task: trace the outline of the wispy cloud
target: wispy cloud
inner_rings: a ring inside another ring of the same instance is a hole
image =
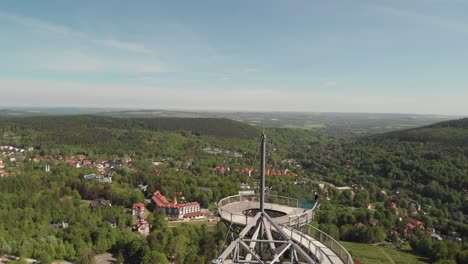
[[[57,35],[62,35],[75,38],[107,47],[126,51],[130,52],[143,53],[154,53],[151,49],[142,44],[110,38],[103,37],[75,30],[69,27],[34,18],[9,13],[1,12],[0,10],[0,20],[4,20],[39,31],[46,32]]]
[[[468,33],[468,23],[461,22],[446,18],[437,16],[424,14],[403,9],[399,8],[389,7],[385,7],[381,6],[375,8],[376,11],[382,14],[391,16],[399,18],[403,18],[411,20],[417,23],[429,25],[438,27],[442,29],[448,30],[453,32],[464,33]]]
[[[135,61],[121,60],[115,58],[103,57],[95,55],[89,55],[77,52],[69,53],[71,52],[56,52],[53,54],[44,54],[43,57],[36,57],[36,63],[31,66],[37,69],[58,72],[95,72],[140,73],[154,73],[167,72],[168,70],[166,66],[157,64],[148,64]]]

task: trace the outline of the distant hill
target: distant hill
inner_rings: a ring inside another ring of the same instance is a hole
[[[9,116],[13,117],[16,116],[34,116],[38,115],[38,112],[30,111],[23,110],[25,111],[20,110],[4,109],[0,109],[0,116]]]
[[[39,116],[35,117],[1,117],[2,126],[15,126],[22,129],[30,129],[40,131],[60,132],[76,130],[103,128],[130,129],[156,130],[175,131],[186,130],[198,135],[209,135],[222,137],[245,138],[252,138],[258,136],[258,129],[249,125],[228,119],[214,118],[117,118],[94,116]]]
[[[413,142],[430,143],[440,143],[441,145],[467,147],[468,145],[468,118],[446,121],[423,127],[404,130],[386,133],[369,137],[371,140],[380,141],[384,140]]]
[[[438,122],[459,118],[451,116],[408,114],[376,113],[337,113],[315,112],[256,112],[234,111],[206,111],[184,110],[142,109],[92,108],[68,107],[70,108],[59,107],[55,108],[25,107],[11,107],[11,108],[0,110],[0,117],[4,116],[8,117],[49,116],[80,115],[87,115],[122,118],[217,118],[228,119],[260,127],[295,128],[317,131],[325,131],[333,136],[343,138],[368,135],[426,126]]]
[[[459,128],[468,129],[468,118],[463,118],[461,119],[455,120],[451,120],[437,123],[432,125],[427,126],[427,127],[434,128]]]

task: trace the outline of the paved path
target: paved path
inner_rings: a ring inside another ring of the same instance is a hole
[[[109,253],[102,253],[104,254],[96,255],[94,259],[96,264],[106,264],[117,263],[117,259],[111,254]]]

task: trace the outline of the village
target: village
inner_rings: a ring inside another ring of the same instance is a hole
[[[24,163],[31,162],[47,174],[59,164],[65,164],[69,167],[86,170],[80,176],[80,180],[84,182],[112,185],[116,169],[124,167],[132,171],[133,161],[130,157],[114,157],[106,159],[93,159],[84,153],[77,153],[73,155],[63,155],[40,153],[31,147],[17,147],[9,145],[1,146],[0,165],[0,177],[14,177]],[[131,229],[144,237],[148,236],[152,228],[151,222],[147,218],[157,212],[162,215],[171,223],[200,223],[215,223],[220,220],[216,215],[216,208],[202,208],[199,201],[187,201],[183,192],[165,193],[157,189],[149,193],[148,186],[142,182],[135,185],[134,189],[142,192],[145,198],[134,203],[131,207],[125,208],[125,212],[132,217]],[[419,232],[425,232],[434,240],[438,241],[443,240],[461,242],[461,235],[455,232],[448,234],[441,234],[433,227],[422,221],[412,218],[420,214],[425,215],[426,213],[417,202],[410,202],[404,207],[398,207],[399,195],[398,189],[389,194],[383,190],[379,194],[385,198],[384,207],[392,209],[399,218],[400,224],[385,231],[388,241],[402,241]],[[363,187],[357,184],[339,187],[329,182],[313,180],[301,177],[297,172],[302,167],[295,160],[287,159],[282,161],[283,169],[271,168],[266,170],[265,175],[269,177],[287,177],[292,184],[311,186],[316,200],[319,196],[329,201],[347,192],[350,199],[354,199],[359,192],[363,191]],[[207,168],[209,172],[221,176],[233,173],[251,178],[258,174],[259,170],[248,167],[219,165]],[[81,204],[93,208],[104,208],[113,206],[113,200],[97,197],[91,200],[81,200]],[[160,177],[167,172],[169,162],[172,158],[152,161],[154,177]],[[238,186],[239,193],[244,192],[254,193],[258,186],[256,182],[239,181]],[[173,170],[178,171],[182,169],[196,177],[200,173],[189,169],[194,160],[176,161],[181,165]],[[374,227],[383,225],[378,219],[373,219],[366,222],[356,222],[353,227],[358,229],[364,226]],[[215,149],[202,149],[206,153],[214,155],[226,154],[239,157],[239,153]],[[49,228],[68,229],[70,224],[64,221],[49,223]],[[362,207],[373,213],[376,211],[376,205],[364,200]],[[111,228],[119,228],[117,220],[108,218],[104,220]],[[211,187],[199,187],[204,191],[211,192]],[[350,207],[353,211],[356,207]]]

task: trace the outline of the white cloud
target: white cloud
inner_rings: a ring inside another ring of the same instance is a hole
[[[2,94],[2,107],[11,106],[34,106],[55,107],[62,106],[113,107],[159,109],[211,110],[258,111],[288,111],[311,112],[357,112],[435,114],[460,115],[468,115],[468,106],[463,95],[455,98],[449,96],[413,95],[376,96],[352,93],[324,93],[304,91],[286,91],[252,88],[248,87],[239,89],[222,89],[206,87],[191,87],[187,84],[176,89],[171,89],[163,87],[153,87],[137,85],[76,83],[68,82],[33,80],[0,80],[0,94]]]
[[[4,20],[12,22],[18,25],[25,26],[34,30],[45,32],[51,34],[60,35],[64,35],[70,38],[74,38],[96,44],[129,52],[142,53],[154,53],[151,49],[142,44],[126,41],[119,40],[111,38],[107,38],[86,33],[75,30],[69,27],[34,18],[22,16],[15,14],[6,13],[0,11],[0,20]]]

